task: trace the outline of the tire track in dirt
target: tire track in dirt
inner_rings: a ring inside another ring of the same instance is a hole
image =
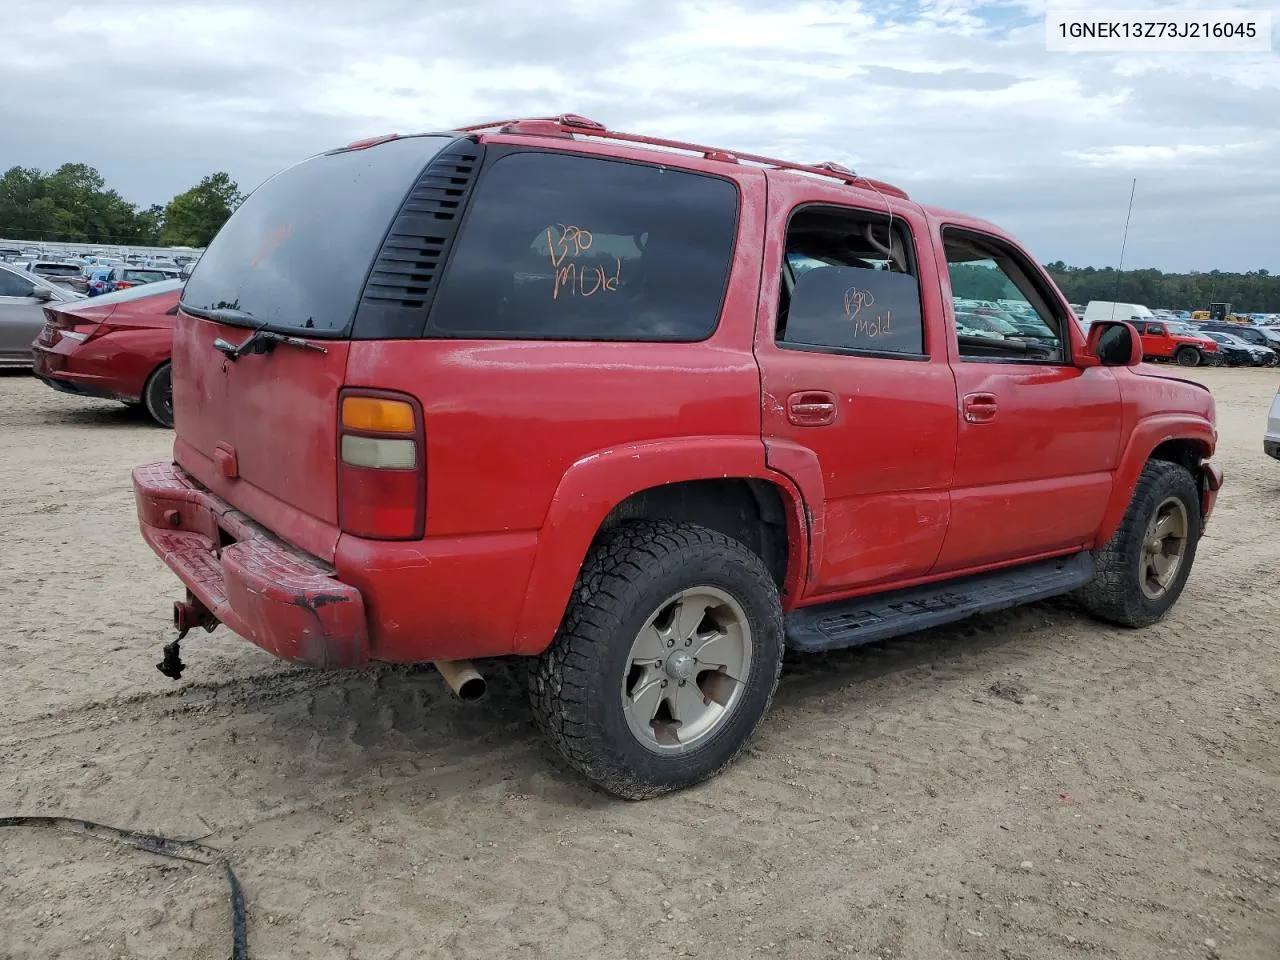
[[[868,648],[791,661],[757,741],[724,777],[684,795],[622,805],[584,788],[535,737],[513,674],[495,671],[490,702],[478,710],[454,702],[430,670],[379,669],[338,676],[284,667],[220,631],[183,649],[191,671],[176,688],[153,670],[175,582],[137,542],[129,491],[95,500],[87,514],[14,515],[23,504],[57,502],[49,493],[0,501],[0,525],[24,547],[22,561],[0,556],[0,597],[17,613],[0,638],[0,662],[18,695],[0,703],[0,794],[13,810],[71,813],[205,840],[230,851],[249,896],[255,956],[603,958],[629,956],[928,957],[1027,958],[1208,956],[1205,940],[1231,960],[1272,960],[1280,935],[1280,836],[1273,811],[1280,780],[1280,687],[1274,626],[1280,595],[1280,472],[1255,448],[1275,375],[1207,370],[1204,379],[1229,385],[1218,397],[1228,483],[1185,598],[1160,627],[1137,633],[1100,627],[1060,600]],[[0,928],[14,929],[13,956],[97,957],[106,941],[135,957],[218,956],[226,946],[220,884],[84,846],[50,848],[47,838],[0,836]],[[124,411],[74,413],[75,401],[1,378],[0,433],[38,423],[62,440],[0,469],[8,489],[106,489],[98,471],[126,477],[128,465],[167,452],[164,432],[112,420]],[[57,583],[86,573],[98,578],[69,613]]]

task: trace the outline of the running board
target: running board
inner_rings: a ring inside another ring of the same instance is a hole
[[[976,615],[1068,593],[1090,582],[1094,573],[1093,553],[1087,552],[881,594],[800,608],[785,615],[786,643],[794,649],[807,652],[826,651],[879,641],[946,624]]]

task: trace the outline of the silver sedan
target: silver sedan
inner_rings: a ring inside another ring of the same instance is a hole
[[[50,302],[66,302],[83,299],[82,295],[36,275],[16,269],[8,264],[0,263],[0,368],[24,368],[33,366],[32,344],[45,323],[43,307]]]

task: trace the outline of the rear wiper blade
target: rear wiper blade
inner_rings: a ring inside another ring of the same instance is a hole
[[[250,313],[230,307],[206,308],[191,307],[184,303],[180,302],[179,306],[186,313],[199,318],[221,323],[260,329],[265,326],[265,321],[260,321]]]
[[[248,312],[229,307],[207,308],[196,308],[180,304],[183,311],[199,318],[221,323],[254,328],[249,336],[238,345],[220,337],[213,340],[213,346],[233,362],[245,353],[264,354],[269,352],[279,343],[327,354],[327,348],[298,337],[289,336],[265,329],[269,321],[259,319]]]
[[[262,354],[270,352],[278,343],[327,354],[327,347],[296,337],[286,335],[264,329],[260,326],[239,344],[233,344],[221,337],[217,338],[213,341],[213,347],[223,353],[229,360],[234,361],[245,353]]]

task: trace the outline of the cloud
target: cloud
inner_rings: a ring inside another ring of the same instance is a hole
[[[1100,7],[1074,0],[864,0],[563,0],[559,3],[482,0],[449,6],[401,0],[60,0],[53,15],[45,0],[6,0],[6,50],[0,72],[0,167],[87,161],[135,203],[162,202],[214,170],[225,169],[246,189],[309,154],[367,135],[429,129],[512,116],[577,112],[626,129],[809,161],[831,160],[901,185],[921,202],[977,213],[1015,232],[1040,259],[1099,265],[1115,263],[1132,178],[1139,182],[1125,263],[1174,269],[1280,269],[1280,59],[1273,54],[1052,54],[1045,52],[1044,9]],[[1168,8],[1151,0],[1126,0],[1125,8]],[[1179,4],[1217,10],[1229,2]]]

